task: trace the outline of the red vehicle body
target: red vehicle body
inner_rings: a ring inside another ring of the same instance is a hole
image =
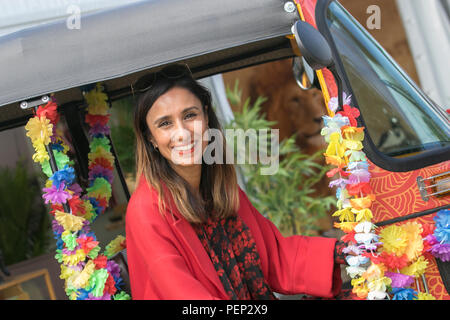
[[[411,219],[424,223],[433,223],[433,213],[442,208],[447,208],[450,203],[450,196],[449,191],[441,192],[430,185],[435,184],[441,179],[447,179],[450,175],[450,159],[438,163],[406,171],[395,171],[380,167],[368,155],[370,165],[369,170],[371,176],[370,185],[376,196],[371,208],[373,215],[373,220],[375,224],[382,226],[399,221],[410,215]],[[427,269],[425,276],[430,293],[438,299],[450,299],[450,296],[445,287],[435,259]],[[316,10],[317,0],[296,0],[297,4],[301,6],[305,21],[317,28],[316,17]],[[323,69],[323,74],[327,89],[331,97],[337,96],[337,86],[333,76],[330,71]],[[424,194],[423,188],[430,190],[428,195]],[[361,114],[364,118],[364,109]],[[445,185],[448,190],[448,182]],[[429,196],[433,193],[437,194]]]

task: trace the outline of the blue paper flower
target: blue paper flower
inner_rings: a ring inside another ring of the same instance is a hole
[[[392,300],[412,300],[416,298],[417,298],[417,293],[416,291],[412,289],[398,288],[392,288],[392,294],[394,294]]]
[[[67,186],[72,184],[75,178],[74,168],[71,167],[67,165],[65,165],[63,169],[56,171],[49,179],[53,181],[53,184],[58,190],[62,181]]]
[[[56,242],[56,247],[57,249],[61,249],[62,250],[64,246],[64,242],[60,236],[61,235],[55,235],[54,239],[58,240]]]
[[[64,147],[63,147],[61,142],[55,142],[57,143],[52,143],[51,145],[52,149],[58,151],[62,152],[64,151]]]
[[[434,232],[434,235],[439,243],[443,244],[444,243],[450,243],[450,210],[446,209],[445,210],[441,210],[437,212],[437,214],[434,218],[436,228]]]
[[[115,287],[119,292],[121,289],[121,288],[124,284],[124,283],[121,277],[115,277],[113,276],[115,283]]]
[[[93,290],[79,289],[78,292],[77,296],[77,300],[85,300],[89,298],[89,293]]]
[[[102,213],[100,212],[102,212],[104,208],[101,206],[100,206],[98,201],[93,197],[90,197],[88,198],[97,214],[98,215]]]

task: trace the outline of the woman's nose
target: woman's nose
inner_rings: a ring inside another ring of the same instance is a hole
[[[177,122],[177,124],[176,124],[173,132],[172,133],[171,140],[175,142],[189,142],[191,139],[191,134],[189,130],[188,131],[183,123],[184,122]]]

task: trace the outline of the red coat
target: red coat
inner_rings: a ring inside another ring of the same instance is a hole
[[[156,190],[148,186],[143,177],[128,204],[126,219],[127,255],[132,299],[186,299],[191,300],[228,299],[221,282],[208,255],[189,222],[185,220],[176,209],[173,215],[167,212],[164,219],[159,212]],[[333,253],[336,239],[300,236],[283,237],[274,224],[259,213],[253,206],[243,191],[239,189],[240,207],[238,213],[251,231],[258,249],[263,273],[273,291],[284,294],[297,294],[302,293],[323,297],[333,297],[341,290],[340,265],[334,265]]]

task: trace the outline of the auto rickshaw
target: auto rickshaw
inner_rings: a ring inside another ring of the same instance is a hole
[[[95,84],[102,83],[108,104],[133,95],[132,84],[141,76],[175,62],[187,63],[195,77],[199,79],[275,60],[293,58],[293,70],[302,89],[321,88],[330,119],[348,106],[357,111],[355,127],[363,128],[362,148],[368,160],[372,193],[371,209],[373,225],[381,228],[407,221],[418,221],[425,225],[432,224],[435,213],[449,209],[450,130],[448,117],[402,70],[389,55],[336,0],[311,0],[281,1],[277,0],[216,2],[203,0],[189,2],[177,0],[139,2],[82,16],[80,29],[68,29],[65,19],[0,36],[0,60],[2,75],[0,82],[0,130],[23,126],[33,118],[38,107],[57,100],[59,114],[66,124],[76,163],[76,181],[89,182],[89,143],[83,118],[86,112],[85,93],[96,89]],[[449,263],[432,258],[425,272],[415,283],[416,289],[429,292],[437,299],[449,299]],[[130,194],[110,137],[104,136],[109,138],[116,179],[128,200]],[[121,262],[123,277],[126,283],[126,249],[111,257]],[[47,149],[52,174],[59,170],[50,144]],[[72,291],[67,293],[71,299],[81,298],[79,292]],[[59,211],[70,215],[71,209],[66,204]],[[229,110],[217,110],[223,120]]]

